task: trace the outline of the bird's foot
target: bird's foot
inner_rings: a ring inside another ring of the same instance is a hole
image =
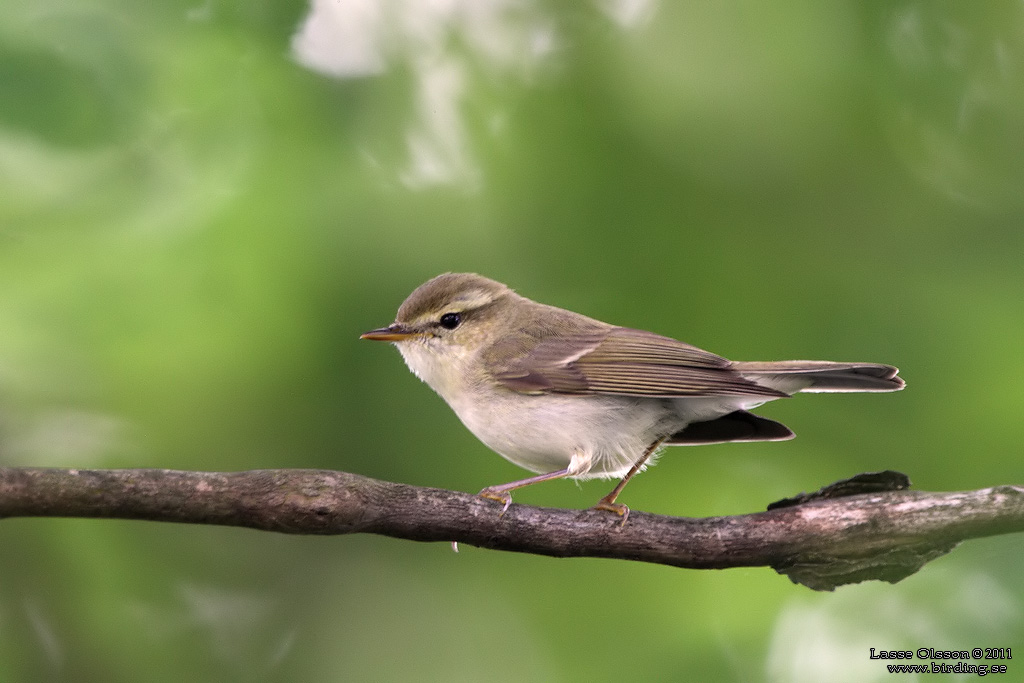
[[[486,487],[480,491],[477,495],[484,498],[490,499],[502,504],[502,508],[499,516],[503,515],[512,503],[512,496],[508,491],[498,487]]]
[[[623,504],[614,502],[614,499],[610,499],[606,496],[597,502],[591,509],[613,512],[621,517],[620,526],[624,526],[629,516],[630,511],[629,507]]]

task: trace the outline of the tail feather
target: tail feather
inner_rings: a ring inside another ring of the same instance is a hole
[[[697,445],[734,442],[778,441],[792,439],[795,435],[790,429],[781,423],[742,410],[738,410],[712,420],[692,423],[684,429],[665,440],[665,445]]]
[[[821,361],[777,361],[773,362],[733,362],[732,369],[754,382],[789,393],[803,392],[875,392],[898,391],[906,384],[898,375],[898,368],[882,364]]]

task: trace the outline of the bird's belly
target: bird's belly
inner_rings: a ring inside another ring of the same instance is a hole
[[[452,406],[463,422],[483,443],[517,465],[533,472],[551,472],[569,467],[574,455],[578,457],[574,466],[584,465],[573,477],[582,479],[622,476],[654,441],[683,427],[677,413],[668,401],[612,396],[570,396],[506,394],[487,400]]]

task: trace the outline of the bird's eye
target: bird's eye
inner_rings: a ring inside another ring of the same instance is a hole
[[[456,312],[450,312],[442,315],[439,320],[439,324],[446,329],[451,330],[455,329],[461,322],[461,314]]]

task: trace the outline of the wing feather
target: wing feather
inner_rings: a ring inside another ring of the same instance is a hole
[[[596,394],[647,397],[723,396],[762,396],[776,398],[787,394],[758,384],[736,373],[727,359],[679,341],[644,331],[618,327],[580,330],[572,335],[550,334],[498,342],[491,350],[487,359],[494,378],[510,389],[524,393]]]

